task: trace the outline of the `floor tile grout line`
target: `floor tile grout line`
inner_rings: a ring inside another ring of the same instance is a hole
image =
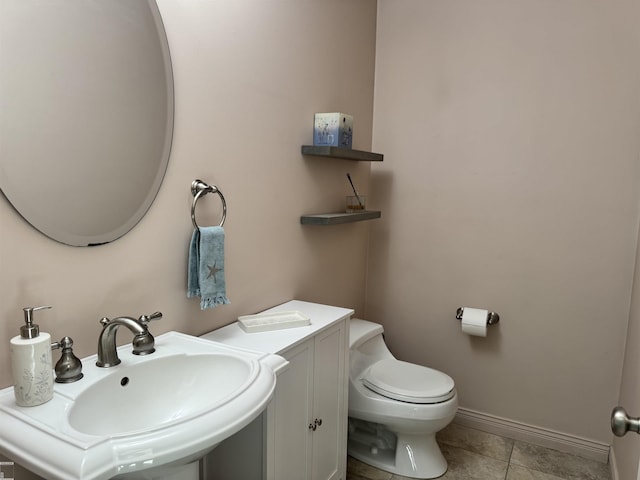
[[[515,440],[510,438],[511,442],[511,447],[509,453],[509,457],[507,461],[507,468],[505,474],[505,478],[504,480],[508,479],[511,462],[512,457],[515,446]],[[500,437],[503,438],[507,438],[505,437]]]

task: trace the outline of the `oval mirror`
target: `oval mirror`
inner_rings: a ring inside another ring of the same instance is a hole
[[[173,80],[168,45],[158,7],[154,0],[112,0],[97,2],[82,0],[1,0],[0,5],[0,189],[16,210],[35,228],[56,241],[75,246],[94,246],[115,240],[135,226],[151,206],[164,177],[171,149],[174,109]]]

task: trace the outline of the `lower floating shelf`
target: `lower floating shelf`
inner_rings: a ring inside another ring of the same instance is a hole
[[[364,212],[352,213],[329,213],[309,215],[305,215],[301,216],[301,224],[308,225],[332,225],[355,222],[381,218],[381,211],[362,211]]]

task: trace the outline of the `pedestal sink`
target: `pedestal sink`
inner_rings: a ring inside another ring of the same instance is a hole
[[[187,478],[178,469],[197,460],[221,442],[247,425],[261,413],[272,396],[275,385],[275,371],[287,363],[279,356],[248,351],[175,332],[170,332],[156,337],[156,353],[144,356],[131,355],[131,345],[124,345],[117,350],[122,364],[109,368],[95,367],[95,356],[83,358],[84,378],[72,384],[56,384],[53,400],[36,407],[20,407],[15,404],[12,387],[0,391],[0,452],[47,479],[159,478]]]

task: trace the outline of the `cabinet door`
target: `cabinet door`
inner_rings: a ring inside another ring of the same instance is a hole
[[[278,375],[274,399],[273,436],[273,447],[274,479],[279,480],[299,480],[311,478],[312,432],[309,428],[309,420],[312,416],[313,366],[313,338],[282,354],[290,363],[285,371]]]
[[[346,327],[344,321],[339,324],[317,335],[315,340],[314,367],[314,398],[313,419],[322,422],[313,433],[313,467],[312,480],[336,480],[344,478],[346,467],[346,452],[347,418],[346,406],[347,396],[347,381],[345,368],[346,356]]]

